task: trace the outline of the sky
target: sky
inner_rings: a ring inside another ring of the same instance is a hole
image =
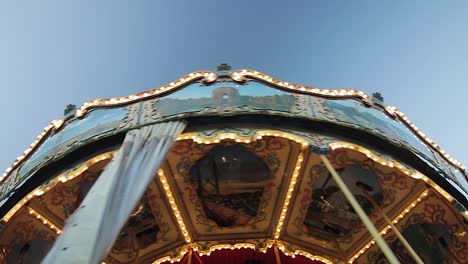
[[[427,135],[467,167],[468,163],[467,141],[468,125],[466,121],[468,92],[468,1],[370,1],[340,1],[326,0],[283,1],[221,0],[179,1],[47,1],[12,1],[0,0],[0,128],[0,172],[6,169],[53,119],[62,117],[67,104],[80,105],[93,98],[122,96],[164,85],[195,70],[214,70],[219,63],[230,63],[234,69],[251,68],[290,82],[324,88],[356,88],[367,93],[382,92],[386,104],[398,107]]]

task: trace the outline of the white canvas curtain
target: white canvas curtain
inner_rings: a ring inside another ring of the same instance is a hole
[[[185,127],[185,123],[177,121],[157,124],[128,132],[122,146],[114,158],[106,167],[104,171],[90,190],[79,207],[67,221],[62,233],[42,263],[48,264],[55,263],[87,263],[92,264],[101,262],[110,250],[119,233],[144,193],[150,181],[151,181],[173,143]]]

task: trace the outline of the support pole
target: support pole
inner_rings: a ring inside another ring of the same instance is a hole
[[[193,250],[191,247],[188,254],[188,259],[187,264],[192,264],[192,260]]]
[[[370,233],[375,239],[377,244],[380,248],[387,259],[391,264],[400,264],[399,260],[396,257],[393,252],[388,245],[379,234],[378,230],[375,227],[365,212],[359,204],[349,189],[338,174],[331,164],[328,159],[325,155],[320,155],[322,161],[325,165],[340,189],[344,194],[347,199]]]
[[[384,219],[391,227],[391,228],[395,234],[402,243],[403,245],[407,250],[413,258],[417,264],[424,264],[424,263],[417,254],[414,250],[409,243],[399,231],[397,228],[380,207],[375,201],[372,196],[363,189],[364,194],[373,205],[377,211],[381,214]]]
[[[275,256],[276,264],[281,264],[281,260],[279,252],[278,246],[275,244],[273,248]]]

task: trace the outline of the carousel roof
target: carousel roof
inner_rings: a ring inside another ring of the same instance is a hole
[[[253,70],[232,71],[224,64],[216,72],[202,71],[189,74],[167,85],[125,97],[91,100],[78,108],[68,107],[64,119],[54,120],[34,142],[2,175],[0,189],[0,214],[3,226],[0,230],[4,260],[14,262],[20,257],[25,261],[48,250],[63,227],[66,220],[79,205],[89,189],[119,148],[126,131],[164,121],[183,119],[189,122],[186,130],[179,136],[160,169],[124,228],[107,258],[105,263],[162,263],[166,261],[196,262],[210,254],[228,256],[232,250],[245,257],[242,263],[271,263],[267,259],[274,258],[282,263],[334,262],[377,263],[384,257],[320,160],[320,155],[325,153],[381,234],[403,260],[407,256],[385,219],[386,215],[412,244],[428,263],[439,263],[447,258],[456,263],[467,262],[467,174],[464,167],[418,129],[404,114],[394,107],[384,106],[382,98],[377,94],[370,96],[354,89],[322,89],[288,83]],[[257,252],[265,252],[262,258],[257,256]]]

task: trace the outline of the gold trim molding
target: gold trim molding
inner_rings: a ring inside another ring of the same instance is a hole
[[[17,157],[13,163],[7,168],[0,178],[0,184],[2,183],[4,179],[26,159],[43,141],[43,139],[47,136],[52,132],[57,130],[60,129],[64,122],[64,120],[62,119],[54,119],[49,125],[45,127],[41,133],[37,136],[35,140],[21,155]]]
[[[46,184],[38,187],[33,190],[8,211],[5,215],[1,220],[6,223],[28,202],[36,196],[40,196],[52,189],[55,186],[60,183],[64,183],[77,177],[86,171],[92,166],[97,163],[104,160],[111,160],[116,153],[116,151],[112,151],[97,156],[85,162],[77,168],[70,171],[63,172]]]
[[[429,189],[427,189],[424,191],[413,201],[403,210],[392,220],[392,224],[396,224],[401,220],[415,208],[421,201],[427,197],[429,193]],[[355,261],[377,242],[376,241],[375,239],[372,239],[367,243],[351,257],[348,261],[349,264],[351,264]],[[386,225],[379,231],[379,235],[382,236],[386,235],[389,232],[392,227],[390,225]]]
[[[230,249],[228,250],[248,249],[252,249],[258,252],[262,253],[266,253],[268,249],[276,247],[283,252],[286,256],[290,256],[293,258],[299,255],[307,258],[311,260],[320,261],[326,264],[333,264],[333,262],[327,258],[323,257],[324,256],[315,255],[303,250],[296,250],[290,251],[285,244],[278,240],[271,240],[267,242],[265,247],[261,248],[257,248],[255,244],[249,243],[242,243],[230,244],[220,243],[212,246],[207,250],[201,250],[201,245],[197,243],[193,243],[188,245],[182,246],[177,256],[167,256],[161,257],[155,260],[152,264],[160,264],[166,262],[178,262],[182,260],[184,256],[192,250],[197,253],[201,256],[210,256],[211,253],[217,250]]]
[[[111,98],[102,98],[91,100],[83,104],[75,113],[75,117],[79,118],[83,117],[90,109],[112,107],[130,104],[139,101],[152,98],[158,96],[160,96],[175,89],[179,88],[197,80],[201,80],[208,83],[214,82],[217,78],[217,75],[215,73],[208,71],[197,71],[192,73],[188,74],[181,78],[166,85],[156,88],[134,94],[128,96]]]
[[[370,97],[363,92],[355,89],[323,89],[311,86],[306,86],[289,83],[260,72],[248,69],[243,69],[235,71],[231,74],[231,78],[235,81],[242,82],[248,77],[255,79],[286,90],[324,97],[339,98],[355,98],[360,100],[365,104],[370,105],[371,103]],[[440,154],[450,163],[464,172],[466,167],[460,162],[452,157],[437,145],[434,141],[429,138],[421,131],[400,111],[395,106],[386,106],[384,109],[376,108],[387,113],[394,118],[398,117],[398,118],[426,143]]]
[[[168,84],[163,86],[127,96],[111,98],[102,98],[91,100],[83,104],[75,113],[75,118],[82,118],[90,111],[94,109],[107,108],[126,105],[143,100],[161,96],[169,92],[182,87],[195,81],[200,80],[207,83],[211,83],[217,80],[218,76],[214,72],[208,71],[197,71],[186,75]],[[249,78],[255,79],[279,88],[290,91],[303,93],[317,96],[333,98],[355,98],[367,105],[371,104],[370,97],[363,92],[355,89],[323,89],[311,86],[305,86],[294,84],[278,79],[257,71],[248,69],[243,69],[232,72],[230,77],[233,81],[242,82]],[[467,177],[464,165],[450,155],[432,140],[428,137],[406,117],[406,115],[393,106],[386,106],[384,109],[376,108],[380,110],[394,118],[398,118],[429,146],[436,151],[448,162],[457,168]],[[36,139],[5,171],[0,178],[0,185],[10,175],[12,171],[25,161],[29,156],[42,142],[44,138],[52,132],[61,128],[64,122],[61,118],[52,121]]]
[[[185,222],[178,208],[174,197],[163,170],[159,168],[158,173],[159,178],[166,193],[166,197],[171,206],[185,240],[185,245],[180,248],[178,256],[165,256],[157,259],[152,263],[161,263],[167,261],[180,261],[184,255],[191,250],[199,252],[200,255],[208,255],[215,250],[249,248],[265,253],[267,249],[276,246],[287,256],[292,256],[301,255],[313,260],[317,260],[327,263],[332,263],[329,259],[319,256],[314,255],[304,250],[299,250],[289,251],[285,245],[279,240],[282,226],[285,219],[297,179],[304,161],[304,152],[310,144],[306,139],[291,133],[274,130],[261,130],[250,136],[239,136],[236,132],[220,133],[214,138],[205,138],[196,133],[186,133],[179,136],[176,140],[192,140],[199,144],[216,144],[224,140],[233,140],[240,143],[250,143],[265,136],[280,137],[293,141],[299,144],[301,150],[297,157],[292,177],[289,183],[286,198],[283,204],[278,223],[273,235],[273,239],[269,240],[265,248],[257,248],[253,243],[223,244],[219,244],[212,246],[207,250],[201,250],[201,245],[191,239],[189,232],[186,227]],[[86,171],[96,163],[106,160],[111,160],[118,151],[111,151],[92,158],[86,161],[78,167],[64,172],[60,174],[45,184],[33,190],[21,200],[1,219],[6,223],[22,208],[32,199],[37,196],[40,196],[49,191],[58,184],[66,182],[77,177]],[[396,161],[383,158],[371,151],[358,145],[346,142],[334,142],[329,144],[330,150],[343,149],[347,149],[361,153],[371,159],[375,162],[388,167],[397,169],[404,174],[416,180],[423,181],[428,184],[438,193],[444,197],[447,201],[451,202],[455,199],[426,176],[415,170],[409,169]],[[428,195],[430,189],[426,189],[391,221],[395,224],[402,219],[419,203]],[[62,232],[60,228],[48,219],[41,215],[32,208],[27,207],[30,213],[51,229],[58,233]],[[364,252],[375,244],[374,240],[369,241],[347,261],[351,263],[360,257]],[[389,232],[391,226],[387,225],[380,230],[380,234],[384,235]],[[463,213],[468,216],[468,210]]]

